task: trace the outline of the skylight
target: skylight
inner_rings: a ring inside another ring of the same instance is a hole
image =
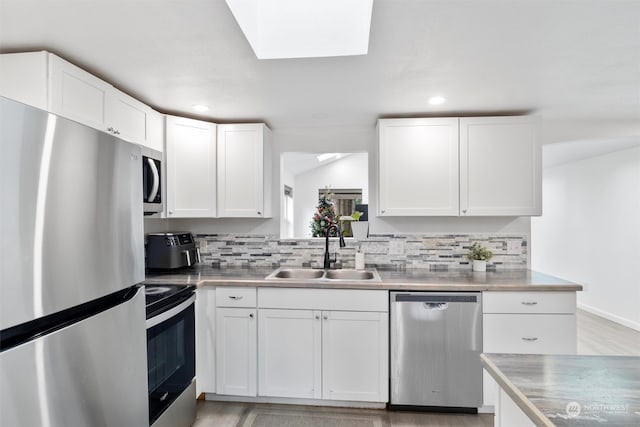
[[[367,55],[373,0],[225,0],[258,59],[321,57],[356,55]]]

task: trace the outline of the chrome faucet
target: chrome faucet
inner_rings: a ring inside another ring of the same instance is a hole
[[[342,248],[346,246],[342,232],[341,226],[338,224],[332,224],[326,228],[325,233],[325,242],[324,265],[324,269],[330,269],[331,264],[337,262],[337,255],[332,259],[330,258],[329,249],[329,234],[332,229],[336,229],[339,239],[339,246]]]

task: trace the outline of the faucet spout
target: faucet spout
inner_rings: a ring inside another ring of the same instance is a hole
[[[338,235],[339,239],[339,246],[342,248],[346,246],[342,232],[341,226],[338,224],[334,224],[327,227],[325,231],[325,242],[324,265],[324,269],[329,269],[332,263],[334,263],[338,260],[335,258],[332,260],[329,253],[329,236],[332,229],[335,229]]]

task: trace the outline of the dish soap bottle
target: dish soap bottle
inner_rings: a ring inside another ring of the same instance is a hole
[[[359,246],[355,254],[355,269],[358,270],[363,270],[365,269],[365,265],[364,252],[361,252],[361,250]]]

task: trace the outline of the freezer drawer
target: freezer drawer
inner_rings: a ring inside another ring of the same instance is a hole
[[[139,289],[133,298],[119,305],[54,332],[4,351],[0,355],[0,424],[7,426],[46,426],[50,427],[89,426],[95,427],[104,426],[148,426],[147,376],[145,310],[144,291]]]
[[[482,369],[479,356],[482,351],[482,314],[480,293],[391,292],[391,406],[420,406],[459,408],[477,408],[482,406]]]

